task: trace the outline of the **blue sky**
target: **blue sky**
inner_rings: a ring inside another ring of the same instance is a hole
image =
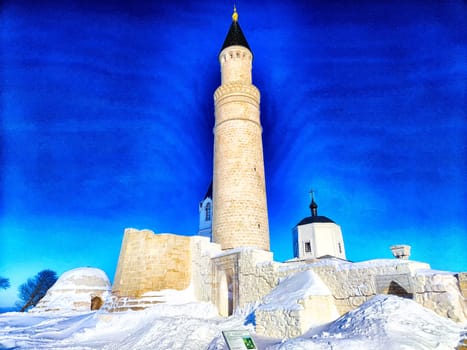
[[[198,204],[211,180],[213,137],[213,92],[220,83],[220,70],[217,57],[231,22],[232,2],[221,1],[120,2],[116,1],[36,2],[5,0],[0,7],[0,145],[0,275],[10,278],[13,287],[0,293],[0,306],[10,305],[16,300],[17,286],[46,267],[61,273],[74,267],[89,266],[103,268],[112,280],[125,227],[192,235],[198,231]],[[240,23],[254,54],[253,81],[262,93],[261,112],[271,239],[271,247],[278,262],[292,257],[291,228],[309,213],[309,189],[315,189],[320,214],[331,218],[342,226],[348,259],[356,261],[391,257],[390,244],[411,244],[413,259],[430,263],[436,270],[467,271],[467,200],[466,36],[465,1],[261,1],[237,2]]]

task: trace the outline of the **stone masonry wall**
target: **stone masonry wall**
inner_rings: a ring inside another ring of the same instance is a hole
[[[269,293],[277,284],[273,270],[278,263],[272,262],[272,253],[266,251],[249,248],[239,248],[225,251],[213,257],[212,262],[212,302],[218,306],[219,310],[222,315],[228,315],[230,311],[234,311],[237,307],[244,308],[261,300],[263,296]],[[223,287],[223,281],[224,277],[226,278],[228,293]],[[232,310],[228,310],[227,304],[231,304]]]
[[[437,271],[421,271],[415,273],[413,282],[414,286],[414,300],[425,307],[434,311],[439,315],[449,318],[457,322],[463,322],[467,321],[467,303],[459,287],[457,278],[453,274]]]
[[[191,236],[192,264],[192,284],[194,291],[195,297],[197,300],[215,303],[212,299],[213,276],[212,257],[222,252],[220,245],[210,242],[209,238],[198,236]]]
[[[455,275],[433,271],[428,264],[408,260],[390,259],[381,259],[359,263],[341,262],[330,260],[324,260],[313,263],[300,263],[300,262],[285,264],[280,268],[278,273],[281,278],[305,269],[311,269],[319,275],[332,292],[337,309],[341,315],[356,308],[377,294],[392,294],[412,299],[442,316],[450,318],[457,322],[465,322],[467,318],[467,306],[458,286]]]
[[[239,264],[239,292],[238,305],[242,307],[260,300],[266,295],[278,284],[277,273],[277,267],[281,264],[273,261],[273,254],[267,251],[252,249],[244,249],[240,250],[238,266]]]
[[[284,278],[305,270],[311,270],[318,275],[329,289],[332,295],[326,299],[327,305],[322,301],[318,303],[324,309],[316,310],[316,299],[319,295],[309,297],[309,304],[306,299],[301,301],[302,309],[295,311],[274,310],[255,312],[258,333],[269,336],[282,337],[294,337],[306,331],[311,324],[318,325],[320,321],[320,317],[333,308],[339,316],[358,307],[366,301],[378,294],[393,294],[401,297],[410,298],[440,315],[461,323],[467,321],[467,303],[461,292],[466,273],[461,273],[457,277],[450,273],[431,270],[428,264],[405,260],[387,259],[373,260],[360,263],[352,263],[329,259],[312,262],[297,261],[281,264],[267,262],[257,264],[256,269],[245,269],[239,278],[243,281],[243,286],[250,287],[254,280],[258,279],[258,288],[254,291],[250,291],[246,293],[250,303],[259,294],[265,293],[270,285],[279,284]],[[281,324],[291,324],[285,334],[275,329]],[[256,275],[261,271],[261,279]],[[258,310],[262,308],[261,303]]]
[[[246,85],[251,85],[252,81],[252,74],[251,76],[253,56],[251,52],[246,48],[242,46],[231,46],[224,49],[219,55],[219,62],[221,66],[221,84],[226,84],[232,82],[240,82]]]
[[[167,289],[184,290],[190,285],[192,271],[191,260],[191,248],[190,237],[171,234],[156,234],[149,230],[125,229],[120,255],[112,289],[112,293],[118,297],[138,297],[147,292]]]
[[[467,298],[467,272],[463,272],[458,274],[458,279],[459,287],[462,293],[464,298]]]
[[[372,297],[378,294],[388,294],[391,283],[394,280],[393,286],[400,285],[406,293],[401,292],[401,294],[413,294],[412,273],[417,269],[428,269],[430,265],[404,260],[389,259],[387,260],[377,260],[360,263],[354,263],[316,264],[313,269],[323,280],[331,290],[336,300],[336,307],[341,315],[359,306]]]
[[[277,309],[269,311],[256,310],[255,314],[256,324],[256,332],[267,337],[282,338],[291,338],[299,336],[307,331],[312,327],[322,325],[331,322],[337,318],[334,302],[332,296],[316,295],[318,296],[312,296],[302,300],[297,301],[302,307],[290,310],[286,309]]]

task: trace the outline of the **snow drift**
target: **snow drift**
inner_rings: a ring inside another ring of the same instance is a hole
[[[70,314],[36,313],[9,313],[0,315],[0,349],[67,349],[72,350],[119,349],[144,350],[148,349],[171,350],[198,350],[202,349],[217,350],[227,349],[221,337],[221,330],[245,329],[245,317],[237,316],[226,318],[218,317],[216,308],[208,303],[189,303],[182,305],[171,305],[161,304],[145,310],[136,312],[110,313],[103,311]],[[264,350],[327,349],[383,349],[387,350],[398,349],[454,349],[459,342],[462,333],[467,331],[464,327],[442,317],[412,301],[394,296],[385,295],[376,297],[321,329],[312,329],[304,336],[284,341],[256,336],[249,327],[260,349]]]
[[[448,319],[442,317],[411,300],[389,295],[378,295],[354,310],[350,312],[318,331],[312,329],[305,335],[271,347],[269,349],[279,349],[283,350],[294,349],[343,349],[350,350],[375,349],[396,350],[405,349],[409,350],[442,349],[454,349],[459,342],[461,335],[465,333],[466,328]]]

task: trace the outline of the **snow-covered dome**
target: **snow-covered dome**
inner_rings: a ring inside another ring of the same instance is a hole
[[[99,269],[95,268],[78,268],[67,271],[63,273],[57,281],[50,289],[56,290],[79,289],[97,289],[95,288],[108,290],[110,287],[110,282],[105,272]]]
[[[66,311],[86,311],[99,309],[110,295],[111,287],[110,281],[104,271],[96,268],[76,268],[62,274],[55,284],[49,289],[45,297],[39,302],[35,308],[30,311],[34,312],[53,311],[59,312]]]

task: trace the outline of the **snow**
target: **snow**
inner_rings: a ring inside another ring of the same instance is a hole
[[[243,247],[238,247],[227,250],[221,251],[223,252],[218,253],[213,257],[216,258],[217,258],[225,256],[230,255],[237,253],[241,253],[248,252],[253,250],[254,251],[258,249],[254,247],[247,247],[241,246]]]
[[[223,350],[227,349],[221,335],[222,330],[248,329],[260,349],[271,350],[322,349],[344,349],[348,350],[375,349],[393,350],[398,349],[454,349],[459,342],[461,334],[466,334],[466,327],[439,316],[411,300],[386,295],[373,298],[359,307],[326,326],[311,330],[301,337],[288,340],[268,339],[255,334],[251,325],[245,327],[246,319],[245,313],[239,313],[228,318],[219,317],[214,306],[208,303],[191,302],[184,304],[160,304],[142,311],[130,311],[119,313],[111,313],[104,311],[66,313],[8,313],[0,315],[0,349],[66,349],[70,350],[123,349],[140,350],[144,349]]]
[[[286,261],[280,270],[285,270],[294,269],[297,263],[304,265],[309,265],[317,267],[322,266],[334,266],[337,271],[343,270],[362,269],[393,266],[395,267],[403,265],[410,267],[408,268],[415,271],[424,270],[430,270],[429,264],[411,260],[397,259],[375,259],[358,262],[352,262],[334,258],[323,259],[310,261],[304,260],[294,260],[294,259]]]
[[[426,276],[435,275],[453,275],[457,274],[455,272],[439,270],[427,269],[421,269],[416,271],[417,275],[422,276],[422,275]]]
[[[111,287],[110,282],[105,272],[98,268],[76,268],[63,273],[53,286],[48,291],[45,297],[30,311],[40,313],[44,311],[55,311],[59,310],[63,311],[67,310],[71,312],[76,311],[85,311],[90,309],[91,298],[98,295],[103,301],[109,296]]]
[[[188,302],[195,302],[196,300],[193,285],[190,285],[188,288],[180,291],[171,289],[167,289],[159,291],[149,292],[143,294],[142,297],[146,300],[150,300],[156,302],[174,305],[181,304],[185,304]]]
[[[270,347],[270,349],[307,349],[311,348],[316,349],[345,349],[349,350],[366,349],[408,349],[412,350],[437,349],[454,349],[459,342],[460,335],[465,333],[467,329],[447,319],[441,317],[429,310],[410,300],[388,295],[378,295],[354,310],[348,313],[317,332],[310,331],[304,336],[287,341],[283,344]]]
[[[339,265],[340,268],[347,269],[366,269],[378,267],[397,266],[405,265],[413,272],[417,271],[421,269],[429,269],[430,265],[426,263],[414,261],[415,260],[393,259],[371,259],[373,260],[368,260],[360,262],[343,264]]]
[[[297,302],[313,295],[332,295],[328,287],[324,283],[319,276],[309,269],[295,274],[286,278],[266,296],[263,299],[259,309],[263,311],[271,311],[283,309],[288,310],[296,310],[304,308]]]
[[[84,267],[80,267],[82,268],[77,268],[64,272],[57,281],[52,287],[52,289],[57,289],[64,290],[68,289],[75,290],[77,286],[81,289],[94,289],[108,290],[110,283],[108,278],[104,271],[96,268]],[[92,284],[88,283],[92,280]]]
[[[330,266],[334,267],[336,271],[356,270],[360,270],[393,267],[397,268],[401,267],[407,269],[413,273],[417,273],[420,270],[430,271],[430,265],[425,263],[417,262],[412,260],[394,259],[376,259],[359,262],[352,262],[334,258],[325,258],[327,259],[313,260],[290,260],[283,264],[279,268],[280,271],[284,271],[293,270],[300,265],[314,267],[323,267]]]

